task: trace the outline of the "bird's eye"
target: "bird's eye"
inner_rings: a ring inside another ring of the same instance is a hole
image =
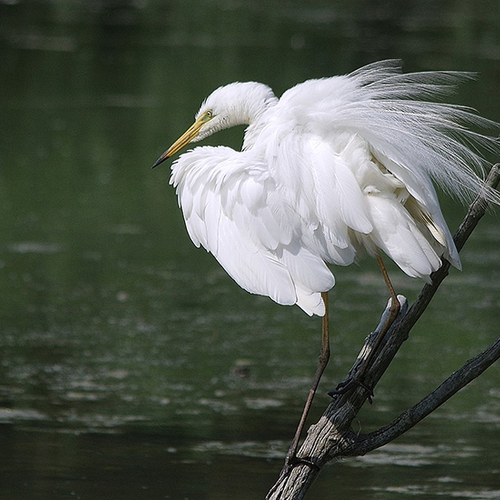
[[[204,124],[208,122],[212,119],[214,115],[212,110],[206,110],[199,116],[198,120],[200,120],[202,124]]]

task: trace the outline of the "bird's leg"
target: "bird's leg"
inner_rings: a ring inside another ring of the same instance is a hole
[[[390,280],[389,276],[379,252],[377,252],[376,256],[377,262],[379,266],[383,276],[385,282],[389,290],[391,298],[391,303],[390,312],[385,324],[382,330],[380,337],[382,337],[394,321],[398,315],[400,311],[400,304],[399,302],[393,286]]]
[[[399,314],[401,309],[401,306],[382,259],[377,251],[376,258],[386,284],[389,290],[391,298],[389,312],[382,326],[378,332],[375,342],[369,353],[363,361],[357,373],[353,378],[349,378],[344,381],[339,383],[335,390],[327,392],[331,396],[338,394],[343,394],[354,385],[362,386],[368,391],[370,403],[373,393],[370,388],[363,384],[362,379],[365,374],[369,364],[380,345],[383,339],[385,334]]]
[[[293,440],[286,457],[285,464],[292,465],[296,462],[301,462],[308,463],[306,459],[300,459],[296,457],[297,452],[301,435],[318,386],[324,371],[328,363],[330,356],[329,327],[328,293],[324,291],[321,295],[325,305],[325,314],[322,319],[322,338],[321,351],[319,357],[317,369],[297,428]]]

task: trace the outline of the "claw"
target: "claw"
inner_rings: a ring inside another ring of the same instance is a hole
[[[331,398],[337,395],[341,395],[345,394],[355,387],[360,387],[364,389],[368,394],[368,400],[371,405],[374,397],[374,391],[366,385],[359,379],[352,377],[354,378],[349,378],[339,383],[336,388],[327,392],[327,393]]]
[[[389,298],[385,309],[381,316],[379,323],[375,329],[373,333],[377,334],[380,333],[384,333],[392,324],[398,317],[402,317],[406,314],[408,307],[408,303],[406,297],[402,295],[397,295],[398,304],[393,306],[392,302],[393,298]],[[394,319],[390,317],[394,315]]]
[[[368,338],[357,360],[355,365],[346,379],[338,384],[335,389],[327,392],[330,397],[346,394],[355,387],[361,387],[368,392],[368,400],[370,404],[373,402],[374,394],[373,390],[362,381],[370,361],[374,353],[378,347],[385,334],[397,318],[402,317],[406,314],[408,307],[407,299],[402,295],[397,295],[398,302],[397,306],[393,305],[392,298],[390,298],[377,326]]]

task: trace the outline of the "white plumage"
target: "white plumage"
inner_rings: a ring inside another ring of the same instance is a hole
[[[407,275],[428,280],[431,273],[440,267],[442,256],[460,268],[458,254],[440,208],[433,181],[450,193],[464,200],[487,188],[475,171],[482,171],[486,164],[476,148],[498,149],[497,140],[471,130],[469,126],[491,127],[497,125],[463,107],[428,100],[449,92],[452,85],[470,77],[469,73],[433,72],[401,74],[398,61],[382,61],[364,67],[348,75],[307,81],[290,89],[278,100],[267,85],[253,82],[231,84],[215,90],[202,104],[193,126],[157,160],[154,167],[187,145],[229,126],[247,124],[241,153],[226,147],[198,147],[180,156],[172,167],[171,183],[176,189],[189,234],[194,243],[211,252],[232,278],[248,292],[269,296],[279,304],[296,304],[309,314],[324,315],[325,308],[320,294],[329,290],[336,282],[326,263],[350,265],[362,249],[375,256],[380,250],[390,257]],[[500,203],[499,193],[487,189],[487,196],[493,203]]]

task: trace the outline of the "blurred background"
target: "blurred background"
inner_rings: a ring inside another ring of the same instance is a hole
[[[275,481],[299,417],[320,349],[320,319],[242,291],[207,253],[192,246],[169,181],[169,163],[151,171],[150,165],[190,124],[202,100],[216,87],[232,81],[256,80],[269,84],[277,94],[306,79],[349,72],[371,61],[401,57],[405,71],[438,69],[478,71],[478,80],[463,85],[450,100],[473,107],[486,117],[500,122],[500,4],[492,0],[337,1],[253,0],[0,0],[0,498],[5,499],[253,499],[262,498]],[[495,366],[405,436],[368,456],[329,466],[310,491],[309,498],[370,499],[500,498],[500,367]],[[453,271],[377,388],[373,405],[363,410],[354,426],[363,433],[385,424],[436,387],[448,375],[495,340],[500,332],[500,221],[498,211],[484,218],[462,253],[464,271]],[[338,283],[332,293],[332,359],[319,390],[310,422],[315,422],[328,402],[326,392],[344,377],[387,301],[387,291],[375,263],[365,259],[357,266],[335,270]],[[389,268],[398,292],[413,300],[423,284]],[[205,142],[240,147],[243,128],[219,133]],[[444,197],[444,212],[454,232],[466,209]]]

